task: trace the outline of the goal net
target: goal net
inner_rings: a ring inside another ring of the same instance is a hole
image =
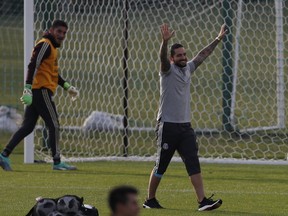
[[[287,54],[284,47],[287,43],[288,5],[286,1],[277,0],[233,1],[221,0],[217,1],[171,0],[136,0],[132,1],[112,0],[61,0],[34,0],[34,35],[34,40],[38,40],[54,19],[64,19],[69,25],[67,37],[59,51],[60,74],[80,90],[80,98],[73,103],[64,90],[58,88],[55,98],[61,126],[61,151],[64,158],[78,160],[91,160],[127,156],[131,159],[143,159],[155,156],[156,152],[155,131],[159,97],[159,50],[161,39],[159,26],[167,22],[176,33],[170,43],[181,42],[186,48],[188,57],[192,58],[200,50],[214,40],[225,21],[230,30],[225,39],[195,72],[192,77],[191,92],[191,123],[197,134],[200,150],[199,155],[203,158],[213,159],[218,158],[264,160],[286,160],[288,151],[288,142],[286,122],[287,114],[284,101],[288,98],[284,90],[284,81],[288,78],[283,72],[288,69],[284,60]],[[35,155],[38,159],[50,160],[50,151],[47,145],[48,135],[44,122],[40,119],[34,134]],[[231,130],[226,127],[227,123],[231,126]],[[7,73],[1,71],[1,76]]]

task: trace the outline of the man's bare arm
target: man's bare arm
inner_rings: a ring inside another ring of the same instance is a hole
[[[192,60],[194,63],[196,68],[203,63],[203,62],[213,51],[218,44],[222,39],[227,31],[226,28],[225,24],[223,24],[219,33],[215,40],[199,52]]]
[[[217,39],[216,39],[206,47],[199,52],[192,60],[194,63],[196,69],[199,65],[201,65],[204,60],[211,54],[220,41]]]
[[[167,24],[163,24],[161,27],[162,41],[160,49],[160,59],[161,63],[160,68],[161,72],[165,72],[169,71],[170,67],[170,62],[168,58],[168,42],[170,38],[174,35],[174,31],[170,31],[168,26]]]
[[[168,41],[162,41],[160,49],[160,59],[161,63],[160,68],[161,72],[165,72],[169,70],[170,68],[170,62],[168,58]]]

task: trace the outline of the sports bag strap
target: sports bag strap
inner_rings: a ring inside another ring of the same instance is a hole
[[[33,216],[33,213],[35,205],[34,205],[26,215],[27,216]]]

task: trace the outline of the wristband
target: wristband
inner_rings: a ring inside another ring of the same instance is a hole
[[[30,89],[31,90],[32,89],[32,85],[30,84],[25,84],[24,87],[26,89]]]
[[[67,82],[65,82],[63,86],[64,89],[67,90],[68,90],[68,87],[69,89],[71,85]]]
[[[216,40],[221,41],[220,37],[218,36],[217,35]]]

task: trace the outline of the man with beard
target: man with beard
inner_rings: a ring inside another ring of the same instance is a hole
[[[68,27],[64,21],[60,20],[55,20],[48,32],[46,32],[41,40],[36,45],[33,50],[32,56],[28,67],[28,71],[24,88],[23,95],[20,100],[26,105],[22,126],[15,132],[6,146],[0,155],[0,166],[6,171],[11,171],[9,156],[17,145],[28,135],[33,131],[37,122],[39,115],[43,119],[49,131],[49,145],[51,148],[53,160],[53,170],[74,170],[77,168],[60,161],[59,136],[59,129],[60,129],[56,107],[53,100],[53,96],[58,85],[65,89],[72,97],[72,99],[76,99],[79,94],[78,90],[67,82],[59,75],[58,71],[57,50],[61,45],[65,38]]]
[[[168,166],[176,150],[177,150],[185,165],[186,169],[196,193],[199,205],[198,211],[212,210],[221,206],[223,200],[219,199],[214,201],[211,197],[207,198],[205,196],[198,154],[198,146],[195,133],[191,126],[190,119],[190,91],[191,75],[196,69],[213,51],[217,45],[222,39],[226,32],[225,25],[222,25],[220,32],[214,41],[202,50],[189,62],[187,58],[185,49],[182,45],[177,43],[172,45],[170,51],[170,58],[168,58],[168,40],[174,35],[174,31],[170,31],[167,24],[161,25],[162,42],[160,50],[160,105],[157,119],[158,123],[156,128],[157,136],[158,154],[155,166],[152,171],[149,182],[148,191],[148,196],[143,206],[145,208],[163,208],[156,199],[156,191],[159,185],[160,181]]]

